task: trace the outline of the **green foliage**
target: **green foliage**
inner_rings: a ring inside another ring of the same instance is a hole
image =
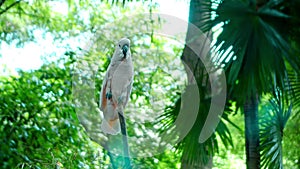
[[[288,77],[289,75],[289,82],[288,80],[289,85],[289,89],[286,89],[292,91],[289,93],[291,102],[293,103],[294,111],[295,109],[295,114],[299,116],[300,108],[300,75],[297,73],[293,71],[294,72],[289,72]]]
[[[1,77],[0,84],[0,89],[1,97],[0,101],[1,123],[0,127],[1,147],[0,160],[2,161],[1,168],[23,167],[26,168],[52,168],[60,166],[71,168],[84,168],[95,163],[100,165],[100,159],[96,153],[97,146],[88,140],[90,139],[83,133],[76,117],[74,106],[71,101],[72,96],[71,93],[71,67],[67,65],[72,64],[72,60],[64,63],[64,68],[57,67],[55,63],[44,65],[41,69],[30,72],[24,72],[20,71],[18,76]]]
[[[300,124],[300,116],[298,115],[293,115],[289,120],[284,130],[283,141],[283,159],[284,167],[287,168],[300,168],[300,150],[296,148],[299,144],[300,140],[299,136],[300,130],[299,126]]]
[[[199,140],[200,133],[203,127],[207,117],[211,103],[211,98],[204,95],[207,91],[207,87],[203,86],[200,90],[201,101],[199,106],[198,111],[195,122],[191,129],[185,137],[175,146],[178,152],[182,152],[181,161],[183,163],[192,166],[196,166],[200,167],[209,163],[209,160],[219,152],[219,145],[221,141],[223,143],[222,147],[228,148],[233,145],[231,134],[228,127],[228,123],[232,123],[228,116],[232,110],[228,107],[223,114],[221,120],[212,136],[203,143],[200,143]],[[182,108],[182,106],[186,106],[184,100],[182,103],[182,97],[176,96],[174,101],[172,105],[165,108],[165,113],[161,115],[159,119],[157,119],[157,123],[161,126],[160,129],[161,132],[166,131],[173,133],[173,137],[169,139],[175,139],[183,133],[176,132],[176,130],[183,131],[179,128],[185,127],[184,128],[188,127],[183,124],[178,124],[178,126],[173,126]],[[172,143],[173,141],[168,140]],[[187,113],[186,111],[182,113]]]
[[[40,30],[44,31],[42,36],[45,36],[47,32],[51,34],[55,40],[62,41],[68,38],[80,37],[84,34],[93,34],[109,24],[117,20],[122,15],[127,15],[129,10],[134,11],[129,14],[139,13],[145,10],[139,5],[133,4],[130,6],[123,7],[120,5],[113,6],[109,4],[99,1],[80,1],[74,0],[62,1],[58,0],[52,1],[30,0],[4,0],[3,3],[0,7],[0,40],[18,47],[22,46],[29,41],[35,41],[37,36],[35,31]],[[1,9],[5,9],[12,4],[15,4],[5,12],[1,13]],[[151,7],[154,11],[155,6]],[[116,28],[121,29],[121,27],[114,27]],[[124,33],[123,29],[120,33]]]
[[[264,92],[271,91],[271,82],[283,89],[286,76],[286,69],[284,63],[284,59],[293,66],[293,68],[298,69],[299,61],[298,57],[288,52],[290,51],[289,42],[287,42],[287,34],[285,34],[279,30],[281,26],[277,23],[282,23],[288,20],[289,16],[275,9],[274,5],[269,4],[262,8],[257,9],[250,6],[248,1],[223,1],[216,11],[217,16],[214,20],[214,25],[221,23],[223,23],[223,31],[219,36],[215,46],[219,48],[219,53],[223,53],[227,50],[234,52],[233,57],[230,51],[226,55],[222,55],[223,62],[226,62],[226,68],[228,71],[228,83],[232,85],[239,101],[243,102],[243,98],[256,94],[260,95]]]
[[[283,169],[283,156],[282,143],[284,134],[284,130],[287,122],[291,115],[292,111],[292,106],[286,98],[284,98],[283,93],[278,90],[276,90],[273,97],[270,99],[269,104],[264,105],[262,112],[264,112],[261,118],[260,126],[260,148],[262,156],[262,160],[261,163],[263,168],[276,168]]]
[[[106,1],[106,2],[109,2],[111,3],[114,4],[122,3],[123,7],[126,3],[134,1],[132,0],[107,0]],[[145,2],[148,0],[136,0],[136,2],[143,1],[141,2]],[[101,1],[104,1],[106,0],[104,0]]]
[[[243,115],[240,113],[236,114],[232,114],[228,115],[230,120],[235,123],[233,124],[239,127],[238,128],[232,125],[228,124],[228,127],[232,137],[233,146],[231,147],[227,147],[222,144],[219,145],[219,153],[214,156],[214,160],[213,162],[214,166],[213,169],[225,169],[242,168],[246,168],[245,159],[245,155],[244,151],[245,147],[244,124],[244,122]],[[218,143],[220,141],[221,143],[222,139],[218,139]]]
[[[205,18],[199,28],[205,31],[208,31],[215,26],[219,26],[218,35],[217,39],[212,48],[218,57],[217,61],[223,63],[226,72],[229,92],[228,93],[229,97],[236,102],[237,107],[241,107],[245,104],[246,100],[253,96],[260,96],[265,93],[271,93],[275,86],[282,90],[288,90],[287,94],[291,93],[291,85],[286,83],[288,78],[287,74],[289,69],[293,69],[294,72],[299,72],[299,54],[297,44],[290,39],[297,41],[297,34],[298,28],[292,28],[295,23],[299,24],[299,20],[292,4],[297,4],[297,1],[269,1],[264,4],[255,4],[259,2],[248,0],[225,0],[221,1],[212,1],[213,5],[208,1],[200,3],[201,7],[200,9],[207,12]],[[263,163],[264,167],[277,167],[282,166],[282,155],[281,151],[282,137],[277,137],[271,145],[266,135],[275,129],[270,126],[276,126],[276,134],[272,133],[274,138],[282,130],[291,110],[287,110],[286,115],[280,115],[277,113],[271,114],[267,111],[262,110],[261,114],[265,114],[270,116],[264,120],[265,125],[262,132],[266,134],[262,140]],[[294,77],[291,81],[292,85],[297,86],[297,81]],[[294,87],[296,94],[298,91],[297,87]],[[283,108],[274,109],[278,111]],[[284,28],[282,25],[288,25]]]
[[[35,41],[34,31],[38,29],[53,33],[56,38],[60,39],[64,38],[63,32],[68,32],[70,36],[78,35],[84,26],[84,22],[82,17],[79,12],[80,4],[75,3],[75,1],[69,1],[65,2],[57,1],[43,1],[35,0],[31,1],[23,0],[4,0],[1,9],[6,8],[12,4],[17,3],[12,7],[8,10],[0,15],[1,19],[0,24],[0,39],[5,42],[9,44],[16,44],[18,47],[29,41]],[[64,12],[56,6],[67,7]]]

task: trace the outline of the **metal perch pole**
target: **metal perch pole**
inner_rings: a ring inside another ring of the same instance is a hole
[[[132,169],[130,158],[129,148],[128,144],[127,133],[126,122],[124,117],[123,112],[118,112],[119,117],[120,121],[121,130],[123,143],[124,158],[125,166],[124,168],[127,169]]]

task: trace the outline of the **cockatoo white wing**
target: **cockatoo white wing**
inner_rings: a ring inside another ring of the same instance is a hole
[[[127,89],[127,93],[125,101],[123,105],[125,107],[127,104],[129,100],[133,85],[133,78],[132,76],[131,82],[128,86]]]
[[[101,89],[100,96],[99,106],[101,111],[105,111],[104,110],[106,106],[106,100],[107,102],[106,97],[106,92],[107,84],[108,76],[108,72],[107,72],[104,79],[103,80]]]
[[[118,118],[118,115],[116,111],[117,105],[113,102],[111,94],[111,75],[110,75],[113,70],[111,66],[109,66],[108,70],[103,81],[103,82],[100,94],[100,109],[103,113],[104,119],[102,119],[101,129],[106,133],[115,135],[116,134],[120,131],[120,126]]]

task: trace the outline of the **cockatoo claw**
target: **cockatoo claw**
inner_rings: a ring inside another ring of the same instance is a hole
[[[111,92],[107,92],[106,94],[106,98],[110,100],[112,97],[112,93]]]

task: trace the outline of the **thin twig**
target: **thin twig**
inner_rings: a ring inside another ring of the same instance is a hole
[[[0,11],[0,15],[1,15],[6,12],[11,8],[21,2],[21,0],[17,1],[16,1],[4,9],[5,10]],[[1,2],[2,2],[2,1],[1,0]],[[3,2],[4,4],[4,1]],[[2,5],[2,4],[1,3],[1,5]]]
[[[0,3],[0,7],[3,5],[6,0],[1,0]]]

